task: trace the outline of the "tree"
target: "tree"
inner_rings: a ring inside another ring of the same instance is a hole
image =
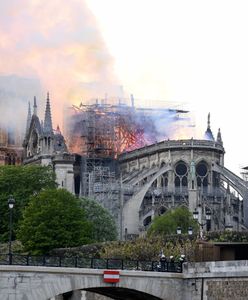
[[[109,212],[99,204],[96,201],[85,198],[80,199],[81,203],[81,207],[85,210],[87,220],[92,223],[92,241],[97,242],[112,241],[117,239],[117,231],[115,222],[113,218]]]
[[[197,232],[198,228],[197,222],[193,219],[193,216],[191,212],[185,207],[180,207],[170,210],[164,214],[155,218],[148,231],[148,235],[156,235],[175,234],[176,232],[177,227],[181,227],[182,231],[182,233],[187,233],[190,226],[192,227],[194,232]]]
[[[12,194],[15,200],[15,205],[13,210],[13,214],[14,236],[17,224],[22,215],[22,211],[27,204],[30,196],[39,192],[44,189],[51,188],[55,188],[57,185],[55,181],[55,174],[50,166],[30,165],[28,166],[0,166],[0,241],[6,241],[8,237],[9,215],[8,204],[7,204],[9,196]]]
[[[25,249],[33,254],[47,254],[51,249],[63,247],[72,247],[82,245],[91,241],[91,224],[86,220],[84,211],[80,206],[79,200],[69,192],[63,189],[50,189],[42,191],[37,195],[32,196],[29,203],[25,209],[23,217],[19,224],[19,229],[17,233],[17,236],[23,244]]]

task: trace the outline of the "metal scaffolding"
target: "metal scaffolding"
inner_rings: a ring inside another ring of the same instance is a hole
[[[96,100],[93,104],[85,104],[81,103],[78,107],[74,105],[68,109],[67,113],[66,126],[67,145],[71,153],[78,153],[81,157],[80,175],[81,181],[81,195],[95,199],[111,212],[116,220],[117,224],[121,224],[121,213],[123,202],[123,195],[125,188],[120,179],[119,174],[117,158],[119,154],[146,146],[168,137],[166,130],[162,129],[162,136],[158,129],[157,122],[160,121],[162,126],[174,123],[179,120],[181,114],[186,114],[187,111],[177,109],[163,108],[154,108],[134,107],[134,98],[131,98],[131,106],[124,104],[120,100],[111,102],[111,104],[106,103],[106,99],[100,102]]]
[[[181,109],[159,108],[138,108],[121,103],[115,104],[108,104],[104,102],[99,104],[97,100],[94,104],[81,104],[78,106],[73,105],[69,110],[66,125],[68,146],[71,152],[79,154],[88,158],[115,158],[122,152],[136,149],[156,142],[160,140],[169,138],[169,130],[171,130],[171,125],[178,123],[179,120],[184,120],[180,115],[189,112]],[[161,126],[165,126],[165,130],[159,130]]]

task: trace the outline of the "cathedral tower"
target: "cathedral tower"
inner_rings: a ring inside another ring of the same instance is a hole
[[[30,106],[29,104],[27,119],[27,125],[26,136],[23,143],[24,151],[24,164],[33,164],[50,165],[55,172],[58,186],[64,188],[73,193],[74,193],[74,177],[73,170],[74,156],[68,153],[64,138],[60,131],[61,130],[54,131],[52,124],[52,117],[49,94],[47,92],[46,106],[45,111],[44,122],[40,121],[37,115],[37,107],[36,98],[34,97],[33,115],[31,116]]]

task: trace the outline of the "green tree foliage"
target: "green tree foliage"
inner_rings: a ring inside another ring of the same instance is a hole
[[[51,167],[47,167],[35,165],[31,165],[27,166],[0,166],[0,241],[6,241],[8,237],[9,215],[8,204],[7,204],[9,196],[12,194],[15,200],[15,205],[13,211],[13,218],[14,234],[18,222],[22,215],[22,211],[27,204],[30,196],[39,192],[44,189],[56,187],[55,179],[55,175]]]
[[[72,247],[84,244],[90,242],[91,232],[91,224],[86,220],[84,211],[80,206],[79,200],[69,192],[63,189],[51,189],[42,191],[37,195],[32,196],[29,203],[25,209],[23,218],[20,222],[17,234],[18,239],[23,243],[25,250],[33,254],[47,254],[51,249],[63,247]]]
[[[148,231],[148,235],[158,235],[175,234],[176,232],[177,227],[181,227],[182,231],[182,233],[187,233],[190,226],[193,228],[193,232],[197,233],[198,229],[198,225],[197,223],[193,218],[193,216],[191,212],[185,207],[178,207],[178,208],[171,210],[170,210],[164,214],[155,218]]]
[[[113,218],[109,212],[99,204],[96,201],[85,198],[81,198],[80,200],[81,202],[81,206],[84,210],[86,215],[87,220],[92,223],[92,241],[95,242],[99,242],[112,241],[117,239],[117,231],[115,222]]]
[[[216,231],[206,232],[205,235],[206,240],[210,241],[219,242],[248,242],[248,232],[246,231],[231,231],[225,230],[227,231]]]

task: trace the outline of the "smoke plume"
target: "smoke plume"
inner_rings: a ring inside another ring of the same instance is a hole
[[[49,1],[35,0],[11,0],[0,2],[0,78],[0,88],[2,88],[1,81],[4,81],[5,91],[3,96],[0,92],[0,105],[1,113],[8,107],[23,107],[23,101],[17,100],[18,96],[11,99],[11,94],[16,91],[17,87],[10,86],[6,76],[17,76],[23,80],[27,78],[32,82],[39,83],[22,89],[20,83],[16,83],[22,92],[21,98],[26,98],[25,110],[30,99],[30,91],[35,92],[40,106],[44,105],[46,92],[50,91],[54,123],[62,122],[63,105],[77,102],[85,97],[94,97],[100,94],[109,93],[117,86],[117,81],[113,72],[113,61],[99,32],[96,21],[83,0],[53,0]],[[90,88],[93,84],[94,91]]]

